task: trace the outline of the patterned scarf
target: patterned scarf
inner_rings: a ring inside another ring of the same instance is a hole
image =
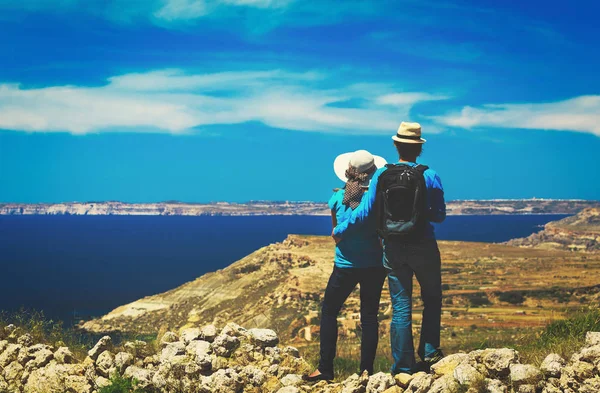
[[[350,207],[353,211],[360,203],[363,195],[363,188],[361,184],[367,180],[370,175],[374,173],[376,169],[376,165],[374,165],[365,172],[359,173],[356,168],[350,166],[346,171],[345,174],[348,179],[346,183],[344,196],[343,200],[343,204]]]

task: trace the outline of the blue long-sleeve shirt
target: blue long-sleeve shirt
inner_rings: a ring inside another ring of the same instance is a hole
[[[426,238],[435,239],[434,229],[431,222],[439,223],[444,221],[446,214],[446,208],[442,183],[440,178],[436,172],[432,169],[428,169],[424,172],[424,176],[427,189],[428,223],[425,235]],[[383,167],[378,170],[373,176],[368,190],[363,197],[360,204],[344,222],[339,222],[333,231],[334,235],[341,237],[348,230],[361,225],[367,220],[372,211],[376,198],[378,180],[381,175],[387,168]],[[402,164],[407,164],[415,167],[417,163],[402,162]]]

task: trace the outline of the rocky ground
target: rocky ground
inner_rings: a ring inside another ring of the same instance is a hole
[[[549,354],[539,367],[520,363],[518,351],[507,348],[478,350],[468,353],[458,353],[448,356],[434,366],[431,373],[399,374],[395,376],[381,372],[371,376],[354,374],[341,382],[306,384],[300,376],[311,368],[299,355],[298,350],[291,346],[281,347],[274,331],[267,329],[247,329],[230,322],[220,331],[212,325],[184,329],[179,334],[168,332],[161,336],[158,349],[142,341],[128,342],[116,348],[109,335],[101,338],[82,361],[77,360],[67,347],[54,348],[44,344],[34,343],[32,337],[11,325],[0,331],[0,392],[23,393],[93,393],[110,384],[110,378],[121,377],[135,380],[142,391],[160,393],[372,393],[457,393],[461,392],[518,393],[600,393],[600,332],[587,332],[585,346],[566,361],[556,354]]]

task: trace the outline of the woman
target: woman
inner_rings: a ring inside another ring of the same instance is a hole
[[[375,219],[372,222],[351,233],[345,234],[344,239],[336,245],[335,264],[326,289],[322,309],[320,328],[320,361],[317,370],[304,378],[309,381],[334,380],[333,362],[336,352],[337,334],[337,317],[342,306],[357,284],[360,284],[360,318],[362,331],[360,372],[366,370],[369,374],[373,374],[373,365],[378,342],[378,316],[380,296],[386,273],[382,263],[382,250],[375,229]],[[360,203],[364,193],[368,188],[371,178],[377,169],[386,165],[385,159],[375,156],[364,150],[360,150],[353,153],[342,154],[335,159],[334,168],[337,176],[346,183],[344,189],[336,191],[329,201],[334,229],[338,221],[344,221]]]

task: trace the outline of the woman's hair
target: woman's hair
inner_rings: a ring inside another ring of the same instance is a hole
[[[415,161],[422,153],[423,145],[419,143],[405,143],[393,142],[396,148],[401,159],[408,161]]]

